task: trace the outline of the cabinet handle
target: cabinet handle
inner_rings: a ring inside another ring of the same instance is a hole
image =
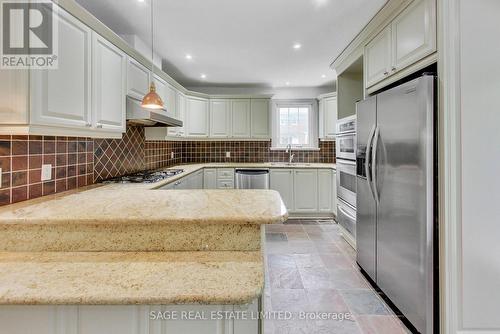
[[[96,128],[97,126],[97,128],[101,128],[104,126],[101,124],[97,124]]]
[[[86,123],[85,126],[87,127],[91,127],[92,124],[90,123]]]
[[[384,74],[386,76],[390,73],[387,71],[385,71]]]
[[[396,71],[398,69],[394,66],[390,69],[392,69],[392,71]]]

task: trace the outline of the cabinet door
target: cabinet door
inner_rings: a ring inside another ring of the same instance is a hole
[[[58,25],[59,50],[58,61],[58,68],[51,70],[30,70],[31,80],[30,88],[32,93],[31,110],[31,123],[53,126],[58,125],[72,127],[91,127],[91,38],[91,30],[85,25],[62,9],[60,7],[54,23]]]
[[[290,212],[294,211],[293,202],[293,186],[294,182],[293,171],[290,169],[270,169],[270,188],[279,192],[284,203],[286,207]]]
[[[166,95],[167,87],[167,83],[161,78],[156,75],[154,75],[153,78],[153,80],[155,84],[157,94],[159,95],[162,100],[164,104],[164,108],[167,108],[166,104],[167,98],[167,93]]]
[[[313,169],[300,169],[294,171],[294,212],[318,212],[318,177],[317,170]]]
[[[337,97],[333,97],[325,99],[324,104],[324,137],[330,139],[335,137],[336,132],[337,112]]]
[[[126,70],[127,58],[124,53],[97,33],[93,33],[93,75],[92,80],[93,98],[93,123],[95,127],[118,132],[125,132],[126,96]]]
[[[177,99],[177,90],[173,87],[167,83],[165,86],[165,95],[164,104],[167,111],[167,115],[170,117],[176,118],[178,113],[176,109]]]
[[[150,79],[150,71],[132,58],[129,57],[127,69],[127,94],[137,99],[142,100],[144,96],[148,93],[149,89]]]
[[[203,188],[206,189],[216,189],[217,187],[217,172],[215,168],[205,168],[204,170],[203,183]]]
[[[414,63],[428,55],[436,51],[436,25],[435,0],[415,0],[392,22],[392,29],[393,65],[392,70],[397,71],[405,67]]]
[[[175,118],[179,119],[179,120],[183,121],[183,126],[181,127],[169,127],[167,131],[168,131],[168,136],[173,136],[182,137],[184,136],[185,118],[186,103],[186,99],[185,95],[177,91],[176,96],[176,109],[175,107],[176,113]]]
[[[232,100],[231,106],[232,112],[232,137],[239,138],[250,138],[250,99],[242,99],[240,100]]]
[[[210,137],[219,138],[226,138],[230,136],[231,118],[231,102],[228,100],[210,100]]]
[[[319,138],[325,138],[325,127],[324,108],[324,99],[321,99],[318,104],[318,109],[319,125],[318,130],[319,130],[318,134]]]
[[[391,29],[389,25],[373,39],[365,48],[364,60],[365,64],[365,69],[366,87],[369,87],[379,82],[389,75],[391,67]]]
[[[336,181],[336,170],[333,171],[332,186],[332,210],[335,215],[336,217],[337,215],[337,188]]]
[[[270,138],[269,113],[269,105],[270,101],[267,99],[251,99],[251,138]]]
[[[185,128],[187,137],[208,137],[209,131],[209,121],[208,102],[203,99],[188,97],[187,100],[187,123]]]
[[[332,182],[333,174],[332,170],[324,169],[320,169],[322,170],[318,170],[318,212],[333,212],[332,207],[333,202],[332,198],[334,195],[333,190],[333,186]]]

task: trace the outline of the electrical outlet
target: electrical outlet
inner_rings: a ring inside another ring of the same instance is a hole
[[[41,181],[51,180],[52,178],[52,165],[50,164],[46,164],[42,165],[41,177]]]
[[[174,152],[171,152],[171,159],[174,159]]]
[[[231,156],[231,152],[229,151],[227,152],[226,153],[226,158],[230,158]]]

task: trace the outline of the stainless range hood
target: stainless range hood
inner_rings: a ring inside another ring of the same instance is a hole
[[[180,120],[167,116],[167,109],[160,109],[156,110],[143,108],[140,101],[127,95],[127,106],[126,115],[127,123],[131,125],[143,126],[148,127],[181,127],[184,123]]]

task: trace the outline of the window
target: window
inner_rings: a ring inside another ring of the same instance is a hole
[[[290,145],[294,148],[299,149],[317,149],[317,135],[315,129],[316,122],[315,119],[315,105],[313,101],[307,102],[277,102],[275,106],[273,121],[273,149],[283,149]]]

